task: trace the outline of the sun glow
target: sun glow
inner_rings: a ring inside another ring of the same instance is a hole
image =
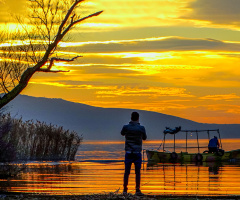
[[[82,27],[93,28],[91,27],[100,28],[106,28],[107,27],[108,28],[113,27],[111,28],[121,27],[121,25],[117,24],[115,24],[111,23],[113,24],[107,23],[84,23],[80,25],[78,25]]]
[[[208,0],[155,0],[151,1],[123,0],[91,0],[83,3],[76,13],[85,16],[91,11],[105,10],[102,14],[97,17],[86,21],[71,30],[71,34],[66,37],[59,44],[52,57],[61,57],[69,59],[80,55],[84,56],[71,62],[54,62],[53,71],[71,71],[67,73],[37,73],[30,81],[31,86],[22,93],[30,95],[64,99],[96,106],[129,108],[149,110],[177,116],[205,123],[240,123],[239,101],[240,73],[239,69],[240,57],[240,45],[239,32],[240,24],[236,23],[238,14],[233,8],[228,1],[221,0],[217,1],[211,1],[211,8]],[[6,10],[21,12],[27,12],[20,5],[25,0],[20,0],[17,4],[13,1],[4,1],[0,8],[1,22],[0,30],[4,32],[6,29],[10,33],[22,33],[23,28],[32,34],[34,24],[26,24],[18,25],[6,17]],[[17,60],[3,58],[4,51],[7,47],[26,46],[31,42],[27,40],[12,40],[4,41],[3,36],[0,45],[0,51],[1,61],[17,62]],[[32,40],[31,45],[46,44],[54,41]],[[36,52],[38,58],[44,55],[44,49]],[[20,52],[14,52],[14,56],[20,56]],[[48,62],[43,68],[50,66]],[[222,9],[226,7],[233,10]],[[236,7],[240,4],[236,1]]]
[[[79,42],[61,42],[59,43],[59,47],[69,47],[80,46],[92,44],[109,44],[114,43],[112,44],[128,43],[132,43],[144,41],[156,41],[168,39],[173,37],[168,36],[170,37],[156,37],[140,39],[134,39],[130,40],[132,39],[124,40],[115,40],[99,41],[95,41]]]

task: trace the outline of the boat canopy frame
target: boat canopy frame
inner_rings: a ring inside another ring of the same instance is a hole
[[[217,132],[218,134],[219,141],[221,149],[222,149],[222,145],[220,133],[219,129],[211,129],[207,130],[179,130],[181,131],[174,133],[170,133],[174,135],[174,153],[176,148],[175,139],[175,135],[180,132],[185,132],[186,134],[186,153],[188,148],[198,148],[198,153],[200,153],[200,148],[207,148],[205,147],[200,147],[199,142],[199,137],[198,137],[200,132],[207,132],[209,141],[210,139],[210,132]],[[188,147],[188,142],[187,144],[188,138],[188,133],[193,134],[191,133],[196,133],[197,139],[197,147]],[[165,150],[165,138],[167,133],[164,133],[163,150],[164,152]]]

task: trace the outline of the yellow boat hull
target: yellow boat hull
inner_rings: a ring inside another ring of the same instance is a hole
[[[177,162],[206,162],[225,161],[240,161],[240,149],[235,150],[223,152],[225,153],[223,155],[215,153],[192,153],[182,152],[178,153],[172,152],[173,153],[167,152],[162,152],[151,150],[146,150],[147,158],[148,158],[148,162],[160,163]]]

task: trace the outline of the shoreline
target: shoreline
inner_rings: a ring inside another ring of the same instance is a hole
[[[240,195],[227,195],[207,196],[185,195],[152,195],[136,196],[132,194],[129,194],[125,196],[120,193],[95,194],[79,195],[49,195],[45,194],[29,193],[7,192],[1,192],[0,190],[0,200],[4,199],[5,200],[37,200],[122,200],[127,199],[132,200],[136,200],[140,199],[145,200],[185,200],[183,199],[192,200],[200,199],[203,200],[235,200],[240,199]]]

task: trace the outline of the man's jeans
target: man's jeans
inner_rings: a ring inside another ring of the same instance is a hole
[[[128,190],[127,189],[129,176],[131,168],[132,163],[134,163],[135,167],[136,181],[136,189],[140,189],[140,185],[141,171],[142,158],[142,154],[140,153],[126,153],[125,156],[125,165],[124,182],[124,189]]]

